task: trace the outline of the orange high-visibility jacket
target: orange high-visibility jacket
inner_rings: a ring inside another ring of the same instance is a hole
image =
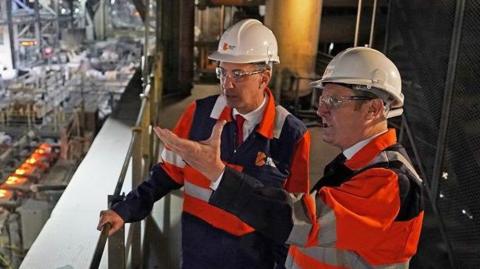
[[[401,146],[396,143],[395,130],[390,131],[375,138],[352,157],[344,163],[328,165],[324,176],[320,181],[320,186],[313,196],[307,195],[297,201],[286,193],[266,187],[249,176],[227,169],[218,188],[210,199],[211,203],[236,215],[265,235],[275,240],[292,244],[286,264],[287,268],[408,268],[409,259],[416,253],[423,217],[422,184],[407,155]],[[268,200],[269,204],[262,207],[257,204],[259,200],[263,201]]]
[[[284,259],[287,249],[274,244],[234,215],[208,203],[211,194],[210,181],[197,171],[191,167],[172,151],[167,148],[162,151],[161,162],[153,167],[148,179],[127,195],[125,200],[115,204],[112,208],[127,222],[141,220],[149,214],[154,203],[173,189],[183,187],[182,240],[182,254],[184,263],[199,260],[212,262],[206,265],[197,264],[194,268],[271,268],[268,255],[276,259]],[[225,164],[253,177],[262,177],[262,184],[279,189],[284,189],[292,193],[309,193],[309,157],[310,133],[303,123],[284,108],[276,105],[270,90],[266,89],[268,97],[261,121],[241,145],[236,145],[236,125],[232,118],[232,108],[228,107],[224,96],[216,95],[197,100],[188,106],[175,127],[174,131],[178,136],[196,141],[206,140],[211,135],[213,127],[218,120],[226,120],[221,139],[221,159]],[[194,250],[201,244],[201,250]]]

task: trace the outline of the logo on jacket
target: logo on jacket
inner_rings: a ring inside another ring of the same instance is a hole
[[[229,43],[224,42],[223,46],[223,50],[225,51],[230,49],[233,50],[236,46],[228,44]]]
[[[267,156],[266,155],[264,152],[258,152],[257,155],[255,163],[256,166],[264,166],[266,163]]]
[[[276,166],[272,158],[268,157],[267,156],[264,152],[258,152],[257,155],[255,163],[256,166],[261,166],[268,165],[276,168]]]

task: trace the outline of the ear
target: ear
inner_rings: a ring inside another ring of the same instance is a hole
[[[385,109],[384,106],[383,101],[380,99],[375,99],[368,101],[367,106],[368,104],[367,118],[369,119],[373,119],[378,118],[383,116],[384,110]]]
[[[271,75],[271,70],[266,70],[266,71],[262,73],[261,79],[260,83],[261,81],[261,86],[266,87],[269,83],[271,79],[272,73]]]

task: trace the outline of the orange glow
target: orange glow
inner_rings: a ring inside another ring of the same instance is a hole
[[[34,164],[39,160],[33,157],[31,157],[25,161],[30,164]]]
[[[35,40],[24,40],[20,42],[20,45],[25,46],[32,46],[37,45],[37,41]]]
[[[31,165],[27,163],[23,163],[20,167],[15,170],[15,174],[18,175],[23,176],[31,176],[34,171],[36,167]]]
[[[9,176],[6,181],[5,183],[8,185],[20,185],[24,184],[27,180],[27,178],[25,177],[13,176]]]
[[[44,143],[39,146],[35,150],[15,171],[11,176],[9,176],[6,182],[7,185],[20,185],[26,182],[30,176],[40,169],[42,171],[46,170],[50,165],[49,161],[53,155],[49,154],[52,152],[52,146],[46,143]]]
[[[12,197],[12,192],[7,190],[1,189],[0,190],[0,198],[4,198],[8,199]]]
[[[47,144],[48,143],[44,143],[40,145],[39,148],[47,151],[51,151],[51,145]]]
[[[15,172],[15,174],[20,175],[24,175],[26,171],[23,169],[16,169]]]

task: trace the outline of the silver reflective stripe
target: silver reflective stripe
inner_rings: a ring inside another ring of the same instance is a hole
[[[314,259],[319,262],[334,266],[341,267],[359,269],[409,269],[409,261],[401,263],[386,265],[374,266],[369,264],[357,254],[351,251],[341,250],[334,248],[317,247],[301,248],[299,246],[298,250],[304,254]],[[287,268],[298,268],[295,264],[294,260],[289,254],[286,264]]]
[[[210,189],[203,188],[193,184],[187,181],[185,181],[184,186],[184,192],[189,195],[204,201],[207,202],[208,202],[212,193],[212,190]]]
[[[360,256],[356,255],[357,258],[355,260],[353,259],[347,259],[348,265],[347,263],[347,268],[369,269],[408,269],[409,267],[409,259],[407,262],[394,264],[384,265],[373,266],[368,264],[365,260],[363,260]]]
[[[180,168],[184,168],[185,167],[185,163],[181,157],[175,153],[171,151],[164,148],[162,151],[161,156],[162,161],[172,164]]]
[[[299,264],[298,266],[295,262],[292,256],[288,255],[287,258],[285,265],[285,268],[290,269],[304,269],[299,266]]]
[[[281,106],[276,106],[275,123],[273,134],[274,138],[279,138],[281,134],[286,117],[290,114],[286,109]]]
[[[327,205],[323,201],[319,196],[316,196],[315,202],[316,201],[317,218],[319,222],[318,246],[331,247],[335,246],[337,239],[336,234],[336,219],[335,212]]]
[[[286,242],[288,244],[293,244],[302,246],[306,244],[311,230],[312,226],[310,218],[306,215],[306,211],[301,198],[293,201],[292,217],[293,223],[293,227],[288,238]],[[291,194],[291,198],[296,197],[295,195]]]
[[[223,111],[226,105],[226,99],[224,95],[219,95],[211,112],[210,117],[216,119],[218,119]]]
[[[409,267],[409,262],[410,260],[407,261],[407,262],[395,264],[390,265],[376,266],[372,268],[379,269],[408,269]]]
[[[383,151],[373,160],[366,166],[372,165],[377,163],[393,161],[399,161],[403,164],[404,164],[407,169],[420,181],[422,181],[422,180],[417,173],[414,168],[411,164],[403,155],[396,151]]]
[[[335,248],[317,247],[299,248],[297,249],[304,254],[320,262],[335,266],[339,266],[339,267],[347,265],[346,256],[351,252],[340,250]]]

